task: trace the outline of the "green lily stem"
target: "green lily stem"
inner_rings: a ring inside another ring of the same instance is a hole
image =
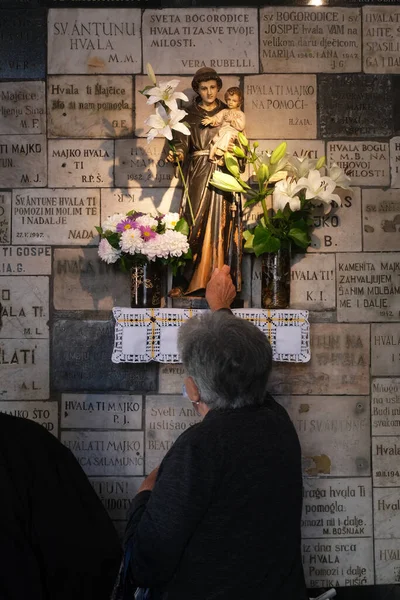
[[[263,211],[264,218],[266,226],[269,226],[269,220],[265,196],[263,199],[262,197],[261,203]]]
[[[179,173],[184,186],[185,196],[186,196],[192,221],[192,225],[194,225],[195,221],[192,206],[189,195],[189,193],[186,181],[183,172],[174,144],[170,143],[169,144],[169,145],[173,153],[175,161],[176,161]]]

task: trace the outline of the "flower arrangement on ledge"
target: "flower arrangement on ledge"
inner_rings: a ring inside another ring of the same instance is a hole
[[[319,159],[299,158],[287,153],[287,142],[282,142],[270,153],[258,154],[259,143],[255,142],[251,145],[243,133],[238,133],[238,145],[233,147],[233,153],[225,152],[225,164],[230,174],[215,171],[211,182],[214,186],[224,191],[240,193],[246,198],[245,208],[261,203],[263,215],[256,225],[244,232],[245,250],[253,252],[258,256],[268,253],[274,253],[284,247],[296,247],[304,252],[311,243],[311,230],[314,224],[313,215],[315,208],[323,205],[325,214],[329,213],[333,201],[341,206],[341,198],[333,192],[337,187],[349,189],[350,178],[334,163],[330,169],[325,168],[325,156]],[[252,166],[255,179],[258,183],[253,187],[241,178],[241,172],[238,159]],[[272,209],[267,208],[267,197],[272,195]]]
[[[99,244],[98,253],[101,259],[109,264],[118,263],[122,270],[127,271],[132,268],[156,261],[170,266],[174,275],[192,256],[188,241],[189,228],[187,222],[176,213],[155,216],[132,210],[126,214],[116,213],[107,218],[100,227],[96,227],[101,239]]]

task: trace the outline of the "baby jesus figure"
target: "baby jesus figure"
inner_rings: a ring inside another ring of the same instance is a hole
[[[202,119],[202,124],[214,127],[220,127],[218,134],[213,138],[210,149],[209,158],[211,162],[220,163],[224,154],[237,137],[237,132],[245,130],[245,115],[240,109],[243,99],[243,95],[241,89],[237,87],[230,87],[225,94],[225,101],[228,108],[218,112],[215,116]]]

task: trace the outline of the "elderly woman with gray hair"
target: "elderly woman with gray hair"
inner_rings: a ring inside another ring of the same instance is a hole
[[[151,599],[175,600],[303,600],[307,598],[300,552],[300,524],[302,501],[302,483],[299,441],[286,411],[267,393],[267,384],[272,362],[271,346],[264,334],[249,322],[234,317],[228,308],[234,291],[227,266],[213,276],[207,289],[207,299],[214,312],[193,318],[182,326],[179,337],[180,352],[187,372],[185,383],[187,396],[204,420],[183,432],[167,454],[159,467],[146,478],[132,504],[126,539],[131,548],[130,572],[137,585],[152,588]]]

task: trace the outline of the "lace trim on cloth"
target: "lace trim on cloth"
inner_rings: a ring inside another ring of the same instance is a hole
[[[178,328],[188,319],[205,311],[198,309],[135,309],[115,307],[112,312],[116,322],[114,347],[112,355],[112,363],[144,363],[152,361],[163,363],[181,363],[177,346]],[[273,352],[273,361],[306,363],[311,359],[310,348],[310,327],[308,319],[308,311],[288,310],[236,309],[231,311],[238,317],[248,320],[258,327],[269,338]]]

